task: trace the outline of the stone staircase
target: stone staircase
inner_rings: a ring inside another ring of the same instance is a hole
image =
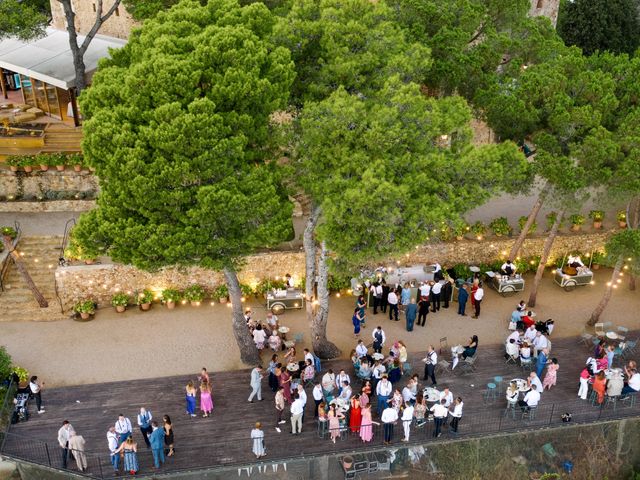
[[[69,316],[61,313],[59,303],[55,294],[55,278],[54,273],[57,265],[62,236],[25,236],[19,242],[16,249],[21,255],[34,282],[49,303],[48,308],[41,308],[38,304],[19,272],[11,260],[4,281],[5,292],[0,292],[0,322],[11,321],[53,321],[67,318]]]

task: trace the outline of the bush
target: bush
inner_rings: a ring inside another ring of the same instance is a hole
[[[467,279],[473,277],[473,273],[469,268],[469,266],[465,264],[458,264],[453,267],[453,268],[456,278],[461,278],[466,280]]]
[[[194,284],[185,289],[184,294],[184,299],[191,302],[200,302],[204,299],[205,293],[204,289],[201,285]]]
[[[462,237],[470,230],[470,226],[465,222],[463,221],[459,221],[461,222],[455,222],[452,227],[452,231],[455,237]]]
[[[589,218],[593,220],[595,222],[602,222],[604,217],[604,211],[600,210],[591,210],[589,213]]]
[[[125,307],[129,304],[130,298],[129,294],[123,293],[116,293],[112,298],[111,304],[115,307]]]
[[[154,298],[153,292],[147,289],[146,289],[137,294],[136,300],[136,304],[138,305],[152,303]]]
[[[87,260],[91,261],[96,259],[99,255],[97,248],[95,249],[83,246],[81,246],[76,238],[72,236],[67,247],[64,252],[65,258],[79,260],[83,261]]]
[[[253,289],[250,285],[246,284],[240,284],[241,293],[243,297],[248,297],[254,294],[254,290]]]
[[[626,216],[626,212],[625,210],[621,210],[617,212],[616,217],[618,222],[626,222],[627,220]]]
[[[12,238],[10,239],[15,239],[17,235],[17,231],[13,228],[8,226],[2,226],[4,227],[0,227],[0,233],[2,236],[6,236]]]
[[[327,285],[329,291],[338,291],[342,290],[349,289],[351,285],[351,281],[350,277],[336,275],[330,274],[328,278]]]
[[[283,289],[286,287],[285,282],[281,280],[263,279],[258,284],[255,290],[257,294],[261,295],[265,295],[270,292],[274,289]]]
[[[172,302],[176,303],[180,301],[182,297],[182,295],[180,291],[176,289],[166,289],[162,291],[162,300],[165,302]]]
[[[500,217],[491,221],[489,226],[496,236],[508,235],[511,234],[512,230],[511,226],[510,226],[506,217]]]
[[[482,236],[486,234],[487,229],[486,225],[479,221],[477,221],[470,227],[473,234],[477,236]]]
[[[20,382],[24,382],[28,381],[30,377],[28,371],[20,366],[14,365],[12,368],[12,373],[15,373],[18,377]]]
[[[224,284],[215,288],[212,294],[213,298],[217,299],[224,298],[228,298],[229,294],[226,284]]]
[[[521,216],[518,221],[519,227],[521,232],[523,230],[526,223],[528,219],[528,216]],[[537,223],[534,221],[529,229],[528,234],[534,234],[537,228]]]
[[[557,212],[554,211],[547,213],[546,218],[547,230],[551,230],[551,229],[557,218]]]
[[[11,375],[12,371],[12,359],[6,350],[5,346],[0,346],[0,381],[7,379]]]
[[[74,305],[74,311],[77,313],[86,313],[91,314],[95,313],[95,304],[93,300],[83,300],[85,301],[80,301]]]
[[[600,265],[604,263],[607,255],[599,251],[594,251],[591,257],[593,265],[594,264],[600,264]]]
[[[572,225],[583,225],[585,221],[585,217],[583,215],[577,214],[572,214],[570,217],[570,221]]]

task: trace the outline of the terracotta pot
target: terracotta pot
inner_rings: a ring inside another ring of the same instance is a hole
[[[88,320],[90,318],[90,314],[88,313],[80,313],[80,316],[82,320]]]
[[[175,302],[171,301],[167,301],[166,304],[167,308],[170,309],[174,309],[175,307]]]
[[[601,267],[600,266],[599,264],[594,264],[596,263],[592,264],[592,268],[593,270],[597,270]]]
[[[219,303],[223,304],[227,303],[227,299],[226,297],[222,297],[220,298],[219,299]]]
[[[456,240],[459,241],[463,240],[464,237],[462,236],[456,236]]]
[[[64,171],[65,169],[65,165],[56,165],[57,172],[58,171]]]
[[[353,458],[349,456],[344,456],[342,462],[343,460],[343,466],[345,470],[347,470],[351,468],[353,464]]]
[[[95,263],[95,259],[88,259],[84,260],[84,262],[86,265],[91,265]]]
[[[199,301],[190,301],[190,305],[193,306],[198,306],[202,303]]]
[[[23,167],[25,172],[27,173],[31,173],[33,169],[33,167],[28,165]]]
[[[574,224],[571,226],[571,230],[575,232],[580,231],[581,229],[581,225],[575,224]]]
[[[622,228],[626,228],[627,224],[626,221],[619,221],[619,227]]]
[[[116,306],[115,309],[117,313],[123,313],[126,309],[126,307],[124,306]]]
[[[48,165],[40,165],[41,172],[42,171],[48,171],[49,167]]]
[[[140,304],[140,306],[141,310],[146,311],[148,311],[150,308],[151,304],[149,303],[143,303],[145,304]]]
[[[82,170],[82,166],[80,165],[74,165],[74,167],[73,167],[75,172],[81,172]]]
[[[18,166],[11,165],[10,168],[11,171],[13,172],[17,172],[18,170]]]
[[[600,229],[602,226],[602,221],[594,221],[593,224],[593,228],[596,229]]]

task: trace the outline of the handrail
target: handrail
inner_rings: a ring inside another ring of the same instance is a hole
[[[63,238],[60,249],[58,263],[59,266],[64,266],[68,265],[68,261],[64,257],[64,252],[66,248],[69,238],[71,229],[77,224],[75,218],[71,218],[65,223],[65,227],[64,231]],[[54,291],[60,307],[60,312],[64,315],[64,306],[61,297],[60,298],[57,282],[57,277],[54,280]]]
[[[8,269],[9,264],[9,260],[11,259],[10,251],[4,253],[4,257],[0,264],[0,291],[4,291],[4,277]],[[21,235],[20,223],[18,221],[14,221],[14,228],[17,233],[16,237],[12,243],[12,249],[15,249],[20,239]]]
[[[14,390],[17,385],[11,377],[1,408],[0,406],[0,421],[5,418],[8,409],[9,399],[13,399],[15,393]],[[11,418],[9,415],[6,419],[7,423],[2,433],[2,442],[0,442],[0,451],[2,451],[6,437],[6,434],[9,430],[11,422]]]

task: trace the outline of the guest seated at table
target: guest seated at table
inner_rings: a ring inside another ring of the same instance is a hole
[[[531,372],[527,380],[528,387],[531,388],[535,386],[538,393],[541,394],[543,390],[542,382],[541,381],[536,373],[537,372]]]
[[[290,346],[284,356],[286,362],[289,363],[295,363],[296,351],[295,346]]]
[[[453,402],[453,395],[450,391],[448,387],[445,387],[441,393],[440,391],[439,401],[445,400],[444,404],[446,408],[450,408],[449,407]]]
[[[334,391],[336,377],[332,369],[329,369],[324,375],[321,382],[322,386],[324,392],[329,394]]]
[[[534,352],[534,356],[537,357],[539,352],[545,349],[548,349],[549,343],[545,335],[544,336],[541,332],[537,332],[535,339],[533,341]]]
[[[506,349],[505,358],[507,359],[511,358],[515,360],[516,359],[518,358],[519,354],[519,349],[517,344],[515,340],[512,338],[506,344],[505,351]]]
[[[628,371],[630,375],[628,382],[626,382],[622,390],[622,395],[634,394],[640,391],[640,374],[636,369],[632,369]]]
[[[537,331],[535,327],[535,325],[530,325],[524,332],[523,338],[530,344],[533,342],[536,337],[538,332]]]
[[[267,337],[266,336],[265,330],[263,329],[261,324],[258,324],[253,331],[253,339],[257,349],[260,350],[264,349],[265,342]]]
[[[349,401],[352,395],[352,389],[348,380],[344,380],[342,383],[341,389],[338,398],[347,402]]]
[[[516,383],[512,381],[506,391],[506,399],[509,404],[514,404],[518,403],[519,391],[518,387]]]
[[[535,330],[535,321],[533,315],[533,313],[530,309],[529,312],[528,310],[524,316],[523,314],[521,321],[525,329],[526,328],[527,329],[533,326]]]
[[[476,352],[478,345],[478,339],[477,335],[473,335],[470,339],[469,344],[465,346],[462,355],[463,360],[467,360],[466,359],[474,356]]]
[[[303,382],[310,381],[314,380],[315,374],[315,369],[313,363],[309,360],[307,360],[306,365],[302,373],[302,378]]]
[[[516,267],[512,262],[511,260],[507,260],[506,262],[502,264],[501,269],[500,271],[502,275],[511,276],[515,274],[516,272]]]
[[[268,339],[268,344],[271,349],[275,352],[279,351],[282,345],[282,342],[280,337],[278,334],[277,330],[273,330],[270,337]]]
[[[539,389],[535,384],[531,386],[531,389],[526,394],[523,400],[518,401],[518,403],[524,412],[525,411],[537,407],[539,403],[540,399],[540,394],[537,390]]]
[[[637,365],[635,361],[631,360],[629,361],[628,361],[624,368],[624,372],[628,379],[629,378],[630,378],[632,374],[631,372],[633,369],[637,369]]]
[[[411,403],[413,406],[414,402],[415,404],[416,396],[412,391],[409,384],[403,388],[402,393],[403,401]]]
[[[520,353],[520,358],[521,362],[530,362],[531,358],[531,349],[528,344],[525,340],[521,346],[519,351]]]
[[[618,371],[613,371],[611,377],[607,381],[607,393],[606,391],[608,397],[616,397],[621,395],[624,387],[624,381],[622,372]]]
[[[360,367],[356,373],[357,377],[363,379],[370,379],[372,374],[372,369],[370,365],[366,360],[367,359],[363,359],[361,365],[360,363]]]
[[[279,318],[270,311],[266,313],[266,321],[267,325],[271,331],[276,330],[280,327],[278,319]]]

